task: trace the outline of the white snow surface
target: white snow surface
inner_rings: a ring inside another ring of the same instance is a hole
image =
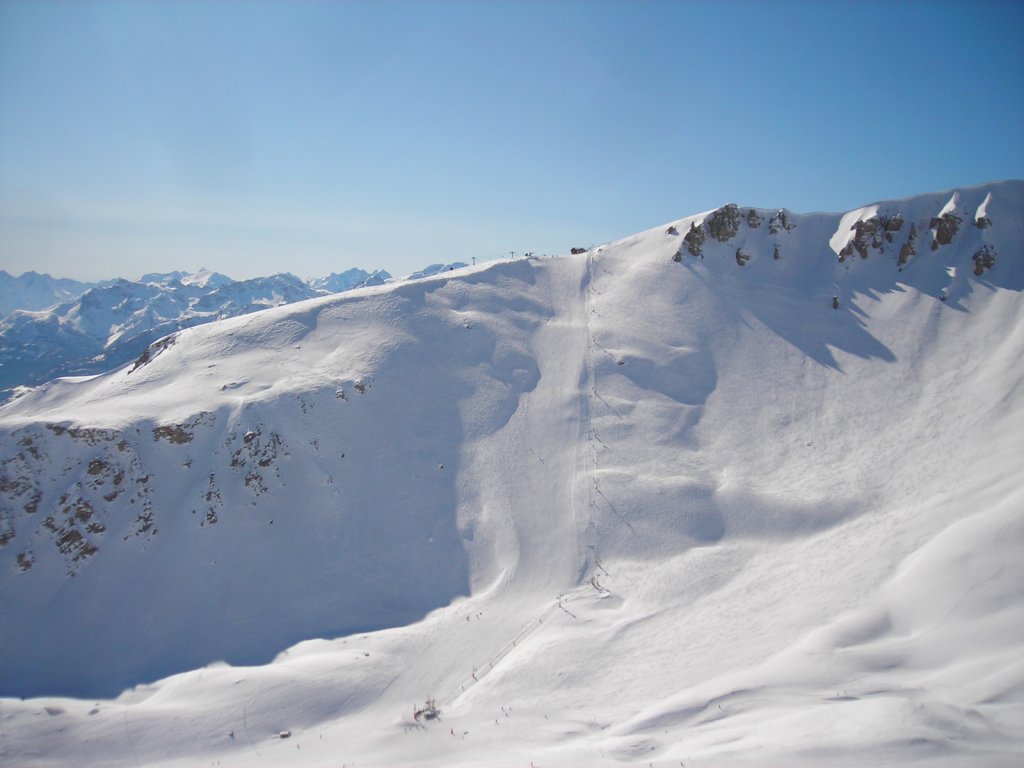
[[[789,214],[790,228],[769,232],[770,211],[755,211],[726,243],[708,237],[696,258],[682,238],[711,212],[668,224],[576,256],[508,261],[319,298],[185,330],[151,346],[148,362],[97,376],[56,380],[0,408],[0,537],[0,763],[23,766],[623,766],[1017,765],[1024,745],[1024,467],[1020,460],[1024,422],[1024,182],[1004,182],[876,204],[844,214]],[[855,224],[878,214],[903,216],[903,229],[862,257],[837,258]],[[942,212],[964,220],[952,243],[930,248],[930,221]],[[915,223],[917,253],[901,267],[896,258]],[[974,256],[985,247],[996,263],[976,275]],[[413,715],[433,696],[441,718]],[[992,226],[974,225],[980,208]]]

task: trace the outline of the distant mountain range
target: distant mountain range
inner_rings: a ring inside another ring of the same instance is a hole
[[[47,274],[41,274],[31,271],[15,277],[0,269],[0,317],[4,317],[17,309],[30,310],[40,310],[73,300],[92,288],[109,283],[86,283],[64,278],[54,278]]]
[[[120,279],[88,283],[30,272],[14,277],[0,270],[0,403],[8,400],[19,388],[32,387],[61,376],[90,375],[113,369],[137,358],[152,342],[174,331],[279,305],[391,281],[393,276],[383,270],[369,271],[355,268],[306,281],[286,273],[240,281],[206,269],[193,273],[179,271],[145,274],[136,281]],[[459,263],[432,265],[409,276],[411,280],[466,265]]]

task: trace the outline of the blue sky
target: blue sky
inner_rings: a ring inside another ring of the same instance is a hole
[[[63,2],[0,1],[0,269],[94,279],[205,266],[239,278],[289,271],[306,278],[356,266],[407,273],[433,262],[493,258],[512,252],[554,253],[611,240],[728,202],[803,211],[843,210],[873,201],[1024,175],[1024,4],[1013,2],[443,2]]]

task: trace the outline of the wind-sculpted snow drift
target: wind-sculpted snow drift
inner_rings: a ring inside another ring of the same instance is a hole
[[[137,361],[105,375],[53,381],[1,408],[0,694],[78,698],[3,700],[4,760],[19,764],[361,764],[446,765],[787,764],[936,761],[1009,765],[1024,745],[1023,471],[1020,467],[1024,184],[1007,182],[867,206],[844,214],[801,214],[728,205],[571,257],[505,262],[315,299],[182,331],[153,344]],[[434,696],[441,720],[412,717]]]

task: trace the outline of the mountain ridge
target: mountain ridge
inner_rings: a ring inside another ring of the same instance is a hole
[[[60,288],[63,283],[47,276],[37,276],[46,289],[40,297],[28,294],[22,296],[12,287],[4,299],[7,305],[31,304],[35,309],[16,308],[0,321],[0,397],[7,399],[27,388],[60,376],[98,373],[115,368],[137,357],[151,342],[177,330],[282,304],[349,289],[364,283],[381,285],[392,277],[382,270],[370,273],[360,269],[349,270],[344,277],[335,275],[305,281],[286,273],[240,281],[203,269],[194,274],[178,271],[143,275],[137,282],[120,279],[94,284],[65,282],[77,289]],[[0,289],[18,285],[24,276],[0,285]]]

